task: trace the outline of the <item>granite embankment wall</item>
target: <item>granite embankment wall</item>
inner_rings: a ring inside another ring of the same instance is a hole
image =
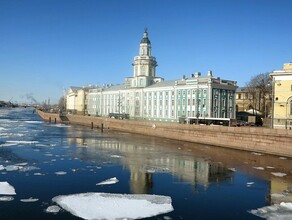
[[[39,110],[38,113],[45,121],[51,121],[51,123],[58,123],[66,121],[71,124],[77,124],[95,128],[99,128],[103,127],[105,129],[117,130],[140,134],[160,137],[178,140],[205,144],[242,150],[258,152],[282,156],[292,157],[292,130],[285,130],[255,127],[236,127],[214,126],[194,125],[173,123],[127,120],[120,120],[108,118],[76,115],[68,115],[65,117],[61,117],[57,114],[45,113]]]

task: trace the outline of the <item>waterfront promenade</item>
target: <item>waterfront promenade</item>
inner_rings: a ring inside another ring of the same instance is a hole
[[[48,113],[37,111],[43,120],[53,123],[60,123],[64,122],[74,124],[89,126],[93,129],[103,129],[116,130],[139,134],[159,137],[204,144],[229,148],[254,152],[283,156],[288,157],[292,157],[292,131],[257,127],[236,127],[214,126],[194,125],[173,123],[146,121],[124,120],[120,120],[108,118],[76,115],[67,115],[62,117],[58,114]]]

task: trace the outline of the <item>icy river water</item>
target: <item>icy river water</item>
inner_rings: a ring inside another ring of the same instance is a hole
[[[283,157],[266,155],[253,152],[245,152],[211,146],[201,145],[107,130],[103,132],[80,126],[55,124],[43,122],[40,117],[29,108],[0,108],[0,219],[10,220],[33,219],[149,219],[174,220],[185,219],[189,220],[198,219],[292,219],[292,159]]]

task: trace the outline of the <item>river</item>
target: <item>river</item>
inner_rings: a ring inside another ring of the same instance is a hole
[[[126,210],[138,218],[153,219],[191,219],[263,219],[257,216],[272,219],[292,219],[292,159],[288,158],[234,150],[217,147],[144,136],[108,130],[103,132],[85,127],[50,123],[45,122],[30,108],[0,108],[0,219],[81,219],[91,219],[80,215],[74,209],[63,206],[56,197],[62,195],[82,195],[88,198],[94,194],[99,196],[105,194],[109,202],[87,204],[88,200],[77,197],[75,204],[84,213],[88,208],[99,209],[98,213],[103,215],[91,218],[110,219],[128,219],[124,214],[118,215]],[[147,195],[153,196],[153,203],[139,207],[140,201],[147,202]],[[117,204],[117,197],[130,200],[121,205]],[[163,205],[165,209],[155,214],[156,210]],[[14,193],[7,193],[7,184]],[[119,217],[110,216],[107,211],[114,213]],[[138,200],[133,200],[134,195],[139,195]],[[58,209],[52,212],[49,207]],[[156,196],[163,196],[162,201]]]

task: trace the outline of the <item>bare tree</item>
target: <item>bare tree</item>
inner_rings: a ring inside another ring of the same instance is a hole
[[[260,73],[259,75],[253,76],[247,84],[246,86],[250,95],[250,100],[252,100],[253,109],[256,109],[260,111],[265,113],[265,117],[267,114],[271,109],[271,98],[272,93],[271,80],[269,76],[269,73]]]
[[[59,99],[58,106],[61,111],[65,111],[66,101],[65,97],[63,96]]]

